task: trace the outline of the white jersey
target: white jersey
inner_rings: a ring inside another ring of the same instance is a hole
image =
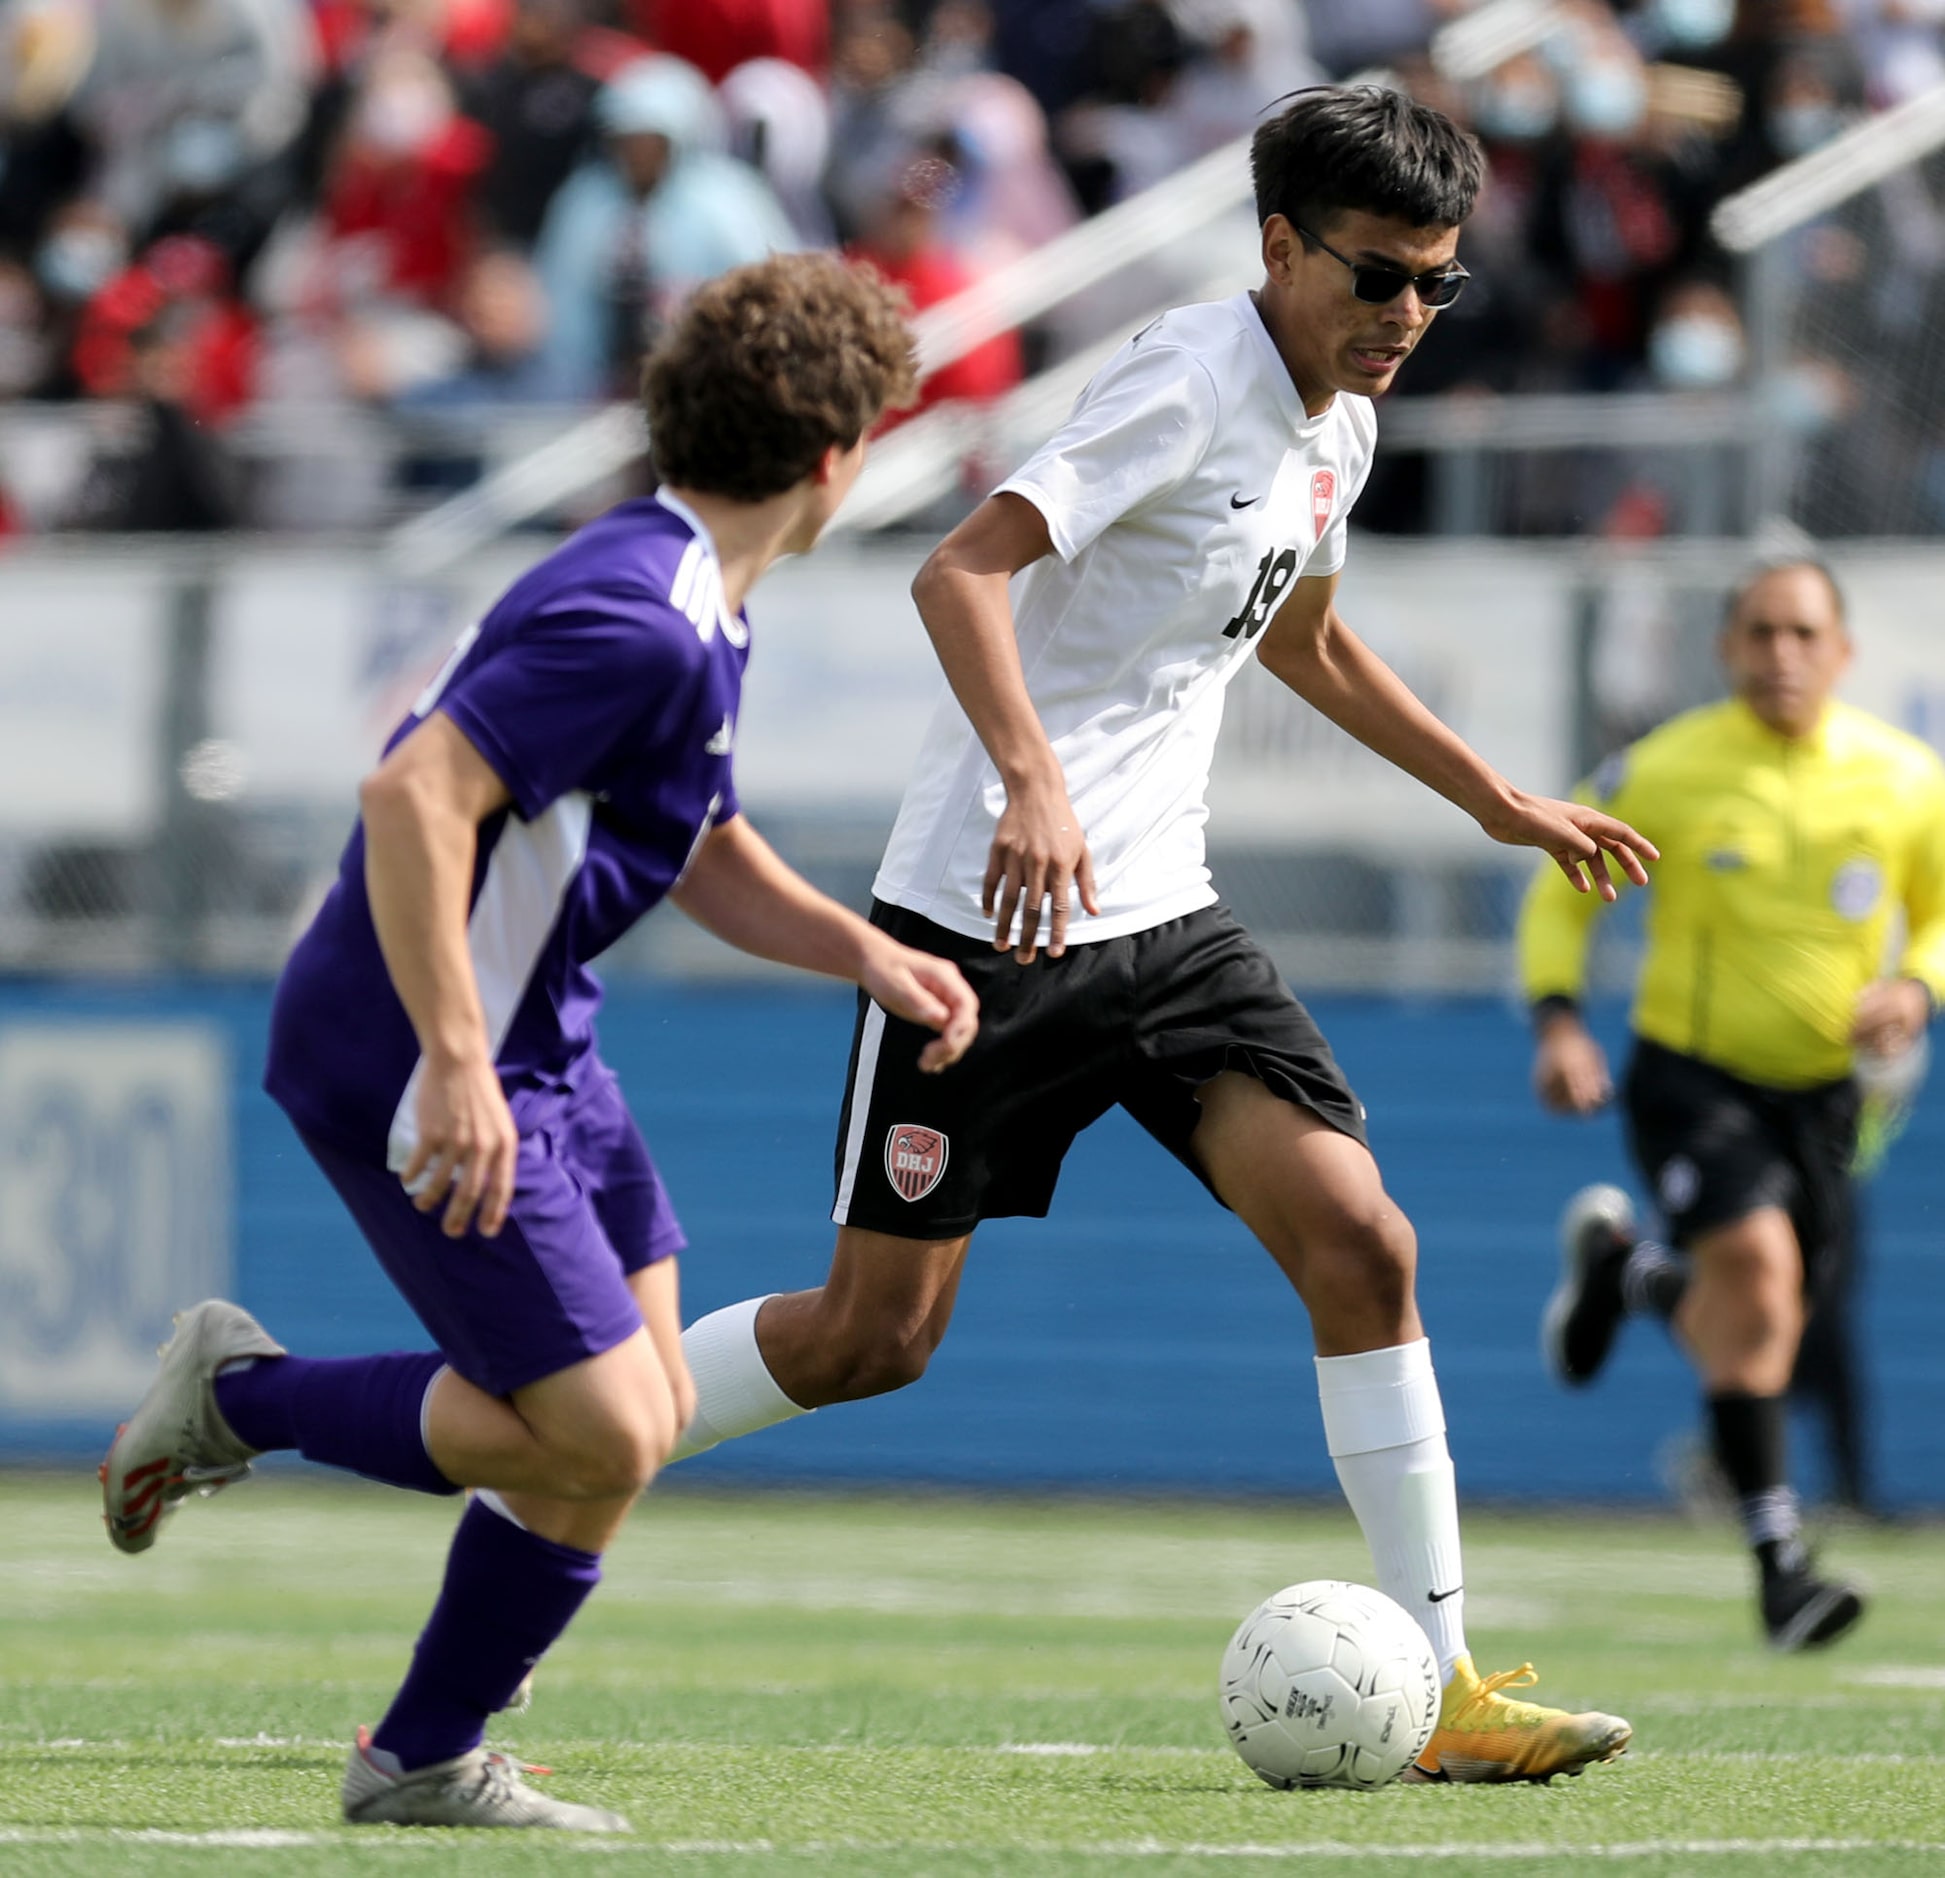
[[[1322,416],[1308,417],[1250,295],[1173,310],[1135,336],[1089,383],[1064,428],[1000,488],[1026,498],[1044,515],[1055,551],[1021,572],[1011,587],[1017,637],[1028,690],[1060,764],[1092,858],[1101,913],[1090,917],[1075,903],[1067,936],[1078,943],[1141,931],[1216,901],[1205,859],[1206,790],[1226,689],[1297,577],[1337,572],[1346,557],[1346,516],[1370,469],[1377,421],[1370,400],[1340,391]],[[991,932],[979,900],[1005,790],[965,713],[948,691],[930,723],[873,889],[877,896],[969,937]]]

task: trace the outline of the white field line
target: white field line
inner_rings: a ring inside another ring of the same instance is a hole
[[[902,1748],[834,1742],[787,1750],[840,1756],[908,1753],[962,1756],[997,1755],[1052,1759],[1073,1759],[1108,1756],[1120,1758],[1208,1758],[1227,1761],[1227,1750],[1221,1745],[1138,1744],[1057,1741],[986,1744],[915,1744]],[[1721,1763],[1730,1765],[1945,1766],[1945,1755],[1874,1751],[1843,1752],[1635,1748],[1625,1756],[1631,1762]],[[17,1741],[7,1744],[15,1751],[139,1752],[157,1747],[154,1742],[66,1737],[40,1741]],[[209,1744],[225,1748],[341,1749],[347,1744],[335,1737],[285,1737],[262,1734],[252,1737],[216,1737]],[[720,1750],[735,1745],[714,1741],[686,1741],[664,1738],[655,1743],[659,1749]]]
[[[274,1736],[264,1732],[251,1737],[215,1737],[213,1745],[225,1748],[344,1748],[350,1745],[341,1738],[316,1738],[289,1736]]]
[[[833,1857],[862,1854],[980,1854],[1001,1850],[1030,1857],[1085,1857],[1118,1860],[1156,1857],[1219,1860],[1334,1860],[1372,1862],[1480,1859],[1508,1861],[1627,1860],[1653,1857],[1777,1857],[1884,1852],[1945,1853],[1945,1841],[1789,1838],[1676,1839],[1602,1843],[1546,1842],[1432,1842],[1412,1844],[1353,1843],[1336,1841],[1207,1843],[1156,1840],[1017,1844],[970,1842],[846,1840],[781,1844],[770,1841],[672,1841],[659,1844],[591,1837],[574,1839],[571,1850],[591,1855],[766,1854]]]
[[[1437,1861],[1465,1858],[1517,1861],[1576,1859],[1624,1860],[1654,1857],[1781,1857],[1882,1852],[1945,1853],[1945,1841],[1797,1838],[1652,1839],[1598,1843],[1495,1842],[1353,1843],[1337,1841],[1208,1843],[1158,1840],[1021,1844],[847,1839],[787,1843],[770,1840],[647,1840],[563,1835],[562,1849],[609,1856],[749,1855],[834,1856],[865,1854],[978,1854],[1001,1850],[1039,1857],[1076,1856],[1109,1859],[1169,1858],[1278,1860]],[[260,1829],[183,1832],[156,1830],[0,1828],[0,1844],[129,1844],[218,1848],[303,1849],[358,1841],[373,1851],[415,1850],[425,1842],[363,1835],[350,1828],[337,1833]]]
[[[0,1844],[135,1844],[278,1849],[316,1846],[332,1843],[331,1835],[310,1831],[252,1828],[224,1829],[196,1832],[149,1829],[0,1828]]]
[[[1845,1766],[1945,1766],[1945,1755],[1909,1754],[1885,1751],[1822,1754],[1808,1751],[1718,1750],[1647,1749],[1627,1751],[1627,1761],[1703,1762],[1741,1765],[1826,1763]]]
[[[1882,1688],[1945,1690],[1945,1665],[1914,1666],[1880,1665],[1847,1671],[1841,1679],[1851,1684]]]
[[[1692,1695],[1646,1695],[1631,1699],[1627,1705],[1632,1715],[1692,1715],[1749,1709],[1766,1710],[1777,1708],[1781,1699],[1773,1693],[1753,1692],[1714,1692]],[[1794,1710],[1842,1711],[1851,1710],[1880,1711],[1885,1704],[1859,1693],[1825,1692],[1787,1697],[1788,1706]],[[1924,1704],[1920,1712],[1932,1712],[1934,1705]]]

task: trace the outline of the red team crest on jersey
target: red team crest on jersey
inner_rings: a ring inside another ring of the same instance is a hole
[[[1311,485],[1311,495],[1316,538],[1320,540],[1329,522],[1335,496],[1335,479],[1333,470],[1325,469],[1314,473]]]
[[[886,1139],[884,1158],[887,1178],[906,1201],[915,1202],[931,1192],[941,1180],[946,1167],[949,1150],[948,1137],[937,1131],[912,1124],[898,1124],[891,1128]]]

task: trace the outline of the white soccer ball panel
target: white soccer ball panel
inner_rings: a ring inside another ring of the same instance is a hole
[[[1291,1586],[1266,1601],[1239,1625],[1223,1658],[1220,1707],[1226,1729],[1241,1758],[1271,1786],[1372,1787],[1386,1783],[1420,1755],[1436,1723],[1441,1690],[1436,1659],[1418,1624],[1398,1604],[1371,1588],[1332,1580]]]

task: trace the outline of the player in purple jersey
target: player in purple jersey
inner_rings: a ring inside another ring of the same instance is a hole
[[[731,759],[749,631],[743,596],[777,556],[810,548],[858,474],[870,426],[914,386],[912,341],[888,288],[828,255],[790,255],[739,270],[702,289],[646,368],[644,387],[660,493],[611,511],[522,578],[460,642],[368,778],[339,879],[289,962],[277,991],[266,1081],[438,1349],[328,1362],[289,1355],[239,1306],[210,1300],[181,1315],[156,1381],[101,1466],[109,1536],[123,1552],[147,1550],[174,1504],[242,1476],[256,1453],[279,1448],[429,1494],[476,1490],[456,1529],[441,1593],[399,1693],[374,1733],[360,1729],[342,1787],[350,1822],[627,1830],[618,1814],[541,1795],[482,1737],[598,1581],[600,1556],[692,1413],[695,1393],[681,1353],[675,1258],[684,1238],[647,1151],[595,1049],[593,958],[664,898],[743,950],[855,981],[880,1003],[934,1030],[930,1067],[956,1062],[976,1031],[977,1001],[954,965],[896,943],[792,874],[738,814]]]

